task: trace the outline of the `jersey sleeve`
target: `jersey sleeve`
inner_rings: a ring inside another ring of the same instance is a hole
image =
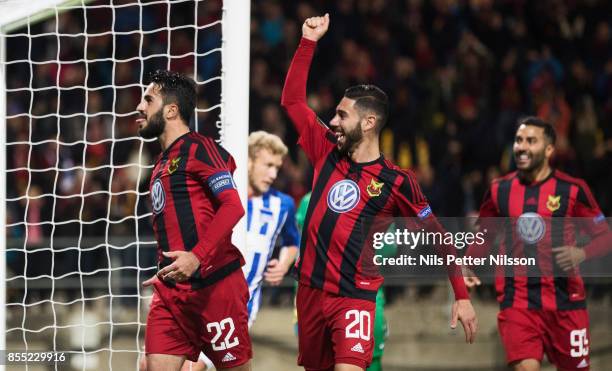
[[[416,217],[416,224],[421,225],[426,231],[445,233],[444,227],[437,220],[427,200],[414,176],[411,172],[400,172],[402,180],[397,193],[397,206],[402,217]],[[456,300],[464,299],[468,299],[469,295],[466,288],[461,270],[459,266],[454,264],[447,267],[448,277],[454,292]],[[443,257],[445,261],[447,256],[456,254],[455,247],[451,245],[444,245],[440,246],[436,246],[435,251],[437,255]]]
[[[281,246],[299,246],[300,240],[299,242],[300,236],[298,230],[295,216],[296,212],[293,200],[287,196],[283,198],[283,203],[285,206],[287,215],[280,234],[281,240]]]
[[[220,242],[229,237],[235,225],[245,213],[232,176],[236,166],[232,157],[224,150],[211,141],[197,144],[194,161],[190,161],[190,169],[203,187],[207,187],[219,204],[214,217],[214,227],[200,239],[197,245],[192,251],[197,257],[200,262],[200,270],[207,266],[212,255],[210,251],[218,246]]]
[[[579,218],[580,228],[591,237],[591,242],[584,247],[585,255],[586,259],[590,259],[603,256],[612,253],[612,234],[610,230],[605,217],[586,183],[582,181],[578,183],[578,191],[577,198],[574,210],[574,216]]]
[[[406,217],[416,217],[420,220],[425,220],[433,214],[427,200],[414,176],[411,172],[401,172],[403,178],[397,193],[397,204],[401,216]]]
[[[603,215],[601,210],[591,191],[588,186],[585,182],[579,182],[578,185],[578,191],[577,198],[574,210],[574,216],[584,218],[593,218],[598,216]]]
[[[322,122],[311,108],[307,105],[306,96],[306,88],[308,77],[310,67],[316,46],[316,42],[303,38],[302,39],[289,68],[286,78],[281,100],[281,105],[287,113],[298,133],[299,137],[298,144],[302,147],[312,164],[316,164],[321,157],[326,155],[335,146],[336,138],[333,134]]]
[[[492,197],[492,193],[490,187],[485,194],[481,203],[479,211],[479,219],[493,217],[499,217],[499,213],[496,205]]]
[[[225,152],[222,157],[220,149],[215,145],[212,144],[209,146],[202,144],[197,146],[195,153],[195,160],[191,164],[191,169],[202,185],[208,188],[215,198],[218,198],[221,193],[229,190],[237,192],[237,188],[233,179],[232,175],[236,168],[235,161],[230,155]],[[224,156],[228,159],[226,161],[222,160]]]
[[[499,218],[499,213],[492,196],[492,191],[490,187],[485,194],[481,203],[478,219],[476,223],[478,227],[479,231],[491,231],[492,234],[499,229],[497,216]],[[475,243],[467,247],[465,257],[481,258],[487,254],[492,247],[491,244],[494,240],[494,236],[487,236],[482,244]]]

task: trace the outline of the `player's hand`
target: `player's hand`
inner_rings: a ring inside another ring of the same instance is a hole
[[[273,286],[278,286],[282,281],[285,275],[288,270],[288,267],[283,266],[278,259],[273,259],[268,262],[266,271],[264,273],[264,278],[266,282]]]
[[[328,12],[324,16],[320,17],[312,17],[305,20],[302,27],[302,36],[307,39],[317,42],[327,31],[329,26],[330,21]]]
[[[163,255],[174,260],[174,262],[160,270],[157,275],[165,281],[173,280],[176,282],[183,282],[188,280],[198,268],[200,264],[199,259],[192,252],[184,251],[172,251],[170,252],[163,252]]]
[[[573,270],[579,266],[585,259],[585,253],[583,249],[573,246],[564,246],[560,247],[552,248],[552,250],[555,255],[555,259],[557,263],[564,271],[569,272]]]
[[[472,344],[475,340],[478,324],[476,315],[472,305],[469,299],[462,299],[454,302],[452,308],[452,316],[450,325],[452,329],[455,329],[457,325],[457,321],[460,321],[464,329],[466,342]]]
[[[155,282],[158,281],[158,277],[159,276],[155,275],[142,283],[143,287],[146,287],[154,285]]]
[[[467,288],[470,289],[476,286],[480,286],[481,285],[481,281],[475,273],[470,269],[466,267],[462,267],[463,276],[464,278],[464,282]]]

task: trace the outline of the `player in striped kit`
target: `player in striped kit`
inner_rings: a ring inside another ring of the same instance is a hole
[[[318,40],[327,32],[330,20],[327,14],[322,17],[313,17],[306,20],[302,27],[302,38],[289,68],[282,94],[281,102],[299,135],[298,141],[314,168],[313,190],[304,225],[297,268],[299,281],[296,300],[299,348],[298,363],[308,370],[356,371],[366,369],[372,361],[374,342],[372,335],[376,294],[384,279],[375,267],[370,267],[370,250],[362,237],[371,232],[369,221],[401,216],[417,218],[425,225],[437,231],[442,230],[411,172],[399,168],[380,154],[379,137],[388,115],[388,98],[382,90],[372,85],[361,85],[348,88],[336,109],[336,114],[327,128],[318,118],[315,112],[307,105],[306,90],[309,69]],[[460,320],[465,330],[467,342],[473,343],[477,328],[477,321],[461,273],[452,268],[447,272],[457,300],[453,303],[451,325],[453,329]],[[446,255],[454,253],[452,247],[444,246],[440,253]]]
[[[247,215],[247,248],[242,250],[246,263],[242,268],[249,288],[249,300],[247,306],[249,317],[249,328],[253,324],[260,306],[262,285],[264,280],[272,285],[279,285],[294,261],[298,251],[299,235],[295,218],[295,208],[293,198],[271,187],[277,176],[284,157],[288,152],[287,148],[278,136],[262,131],[250,133],[249,140],[249,156],[248,167],[249,179]],[[212,364],[202,353],[196,365],[187,363],[182,370],[204,370],[212,368]],[[279,236],[281,249],[278,258],[272,258],[274,249]]]
[[[538,371],[544,354],[560,370],[588,370],[590,366],[589,351],[591,346],[585,288],[578,266],[584,260],[597,258],[610,253],[611,233],[603,215],[587,184],[581,179],[575,178],[551,167],[549,162],[554,153],[556,136],[553,126],[536,117],[528,117],[520,120],[514,143],[514,154],[517,170],[493,181],[480,207],[480,230],[493,230],[490,225],[499,217],[511,218],[514,223],[521,223],[521,218],[530,218],[531,225],[540,226],[541,235],[536,239],[525,238],[511,233],[497,234],[503,236],[500,251],[512,257],[534,257],[538,263],[534,266],[498,267],[495,283],[500,309],[498,316],[499,331],[506,353],[506,362],[517,371]],[[569,218],[581,218],[581,228],[592,236],[591,242],[582,248],[576,247],[575,235],[564,224],[571,225]],[[471,246],[467,253],[468,257],[481,257],[490,252],[492,245]],[[470,273],[465,282],[469,287],[480,284],[480,280]]]
[[[148,316],[145,337],[146,359],[142,358],[140,367],[150,370],[180,370],[186,359],[197,361],[200,352],[206,352],[218,369],[237,370],[250,370],[251,349],[246,308],[248,289],[240,269],[244,260],[238,248],[231,243],[232,229],[245,213],[231,175],[237,166],[230,154],[210,138],[191,131],[188,125],[195,108],[196,84],[190,77],[171,71],[157,71],[151,75],[151,82],[147,87],[137,108],[138,114],[139,134],[144,138],[157,138],[163,151],[158,157],[151,176],[150,193],[153,214],[152,221],[158,247],[158,273],[152,278],[144,282],[143,286],[152,286],[154,291]]]

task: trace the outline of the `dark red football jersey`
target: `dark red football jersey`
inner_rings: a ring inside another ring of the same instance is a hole
[[[226,151],[211,138],[192,132],[188,132],[177,139],[159,156],[152,173],[150,187],[153,215],[153,227],[158,245],[158,264],[160,268],[170,264],[171,260],[163,256],[161,252],[174,251],[193,251],[200,260],[200,268],[190,279],[191,286],[195,288],[207,286],[226,276],[243,265],[244,261],[240,252],[231,242],[231,231],[233,225],[219,227],[226,220],[214,219],[222,205],[221,199],[225,192],[233,192],[239,200],[232,174],[236,167],[234,160]]]
[[[283,92],[282,103],[300,135],[299,142],[314,167],[314,176],[312,193],[304,224],[299,259],[296,264],[300,282],[308,286],[343,296],[375,301],[376,292],[383,280],[378,270],[371,270],[372,249],[365,241],[371,230],[371,223],[375,218],[414,217],[439,226],[412,172],[401,169],[381,156],[376,160],[366,163],[356,163],[337,149],[335,135],[319,121],[316,115],[306,104],[306,83],[308,71],[316,43],[303,38],[289,70]],[[460,298],[468,298],[462,277],[456,275],[451,277],[456,296]]]
[[[587,218],[591,221],[588,233],[592,236],[597,236],[608,231],[608,226],[599,207],[587,185],[583,180],[572,177],[558,170],[553,170],[545,180],[532,184],[522,184],[515,172],[494,180],[481,206],[480,218],[497,217],[510,217],[512,223],[527,213],[535,213],[541,217],[545,224],[542,239],[534,243],[528,243],[508,232],[501,240],[500,253],[512,257],[532,257],[536,259],[536,266],[506,266],[497,270],[496,285],[497,295],[502,309],[510,307],[531,309],[562,310],[581,309],[586,307],[584,284],[578,270],[566,275],[555,261],[551,248],[563,246],[575,245],[575,228],[569,228],[562,218]]]

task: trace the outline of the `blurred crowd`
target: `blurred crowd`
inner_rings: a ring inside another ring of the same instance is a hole
[[[441,216],[463,216],[475,212],[491,179],[512,169],[511,148],[517,119],[526,115],[537,115],[555,124],[559,138],[554,166],[587,180],[607,216],[612,208],[612,174],[609,170],[612,163],[612,6],[608,1],[518,0],[384,0],[288,1],[264,0],[252,2],[251,77],[251,124],[253,130],[262,128],[280,135],[289,143],[295,143],[295,132],[278,105],[286,71],[301,35],[301,26],[304,18],[329,12],[331,19],[330,31],[319,43],[310,76],[308,90],[309,103],[326,123],[333,117],[335,107],[346,87],[361,83],[374,83],[387,92],[390,98],[390,119],[382,137],[383,153],[401,166],[413,168],[436,213]],[[288,163],[280,186],[298,198],[309,186],[308,163],[297,151]]]
[[[142,85],[148,83],[148,74],[157,69],[172,69],[196,77],[199,85],[198,109],[205,110],[220,103],[221,53],[217,50],[221,44],[221,11],[221,0],[142,4],[131,0],[114,0],[112,10],[106,1],[93,2],[87,10],[77,8],[59,13],[44,21],[20,28],[7,37],[7,192],[7,240],[9,249],[27,249],[29,253],[10,251],[7,258],[12,274],[29,276],[50,275],[56,277],[73,273],[66,279],[74,279],[79,271],[92,277],[105,277],[114,262],[130,266],[151,267],[155,264],[154,249],[143,250],[137,263],[133,247],[138,234],[141,241],[152,241],[149,217],[142,217],[150,212],[148,197],[137,197],[148,191],[150,169],[160,151],[157,141],[147,143],[140,140],[134,114],[141,97]],[[199,112],[191,125],[210,134],[218,133],[214,123],[219,120],[219,109]],[[52,287],[47,281],[40,286]]]
[[[276,186],[299,200],[309,189],[313,171],[302,152],[295,147],[296,134],[279,105],[282,87],[289,64],[300,38],[303,19],[329,11],[332,21],[329,33],[319,42],[309,81],[308,101],[324,121],[329,121],[345,88],[358,83],[375,83],[388,93],[391,104],[390,120],[382,136],[382,151],[401,166],[414,169],[433,208],[438,216],[465,216],[475,212],[491,178],[513,169],[511,150],[516,120],[525,115],[537,115],[555,124],[559,138],[555,166],[587,180],[606,215],[612,211],[612,39],[612,6],[606,0],[370,0],[302,1],[258,0],[251,1],[250,131],[262,129],[278,134],[293,149]],[[89,246],[81,237],[103,236],[105,243],[78,256],[76,248],[56,257],[52,275],[109,268],[105,246],[116,237],[151,233],[148,218],[133,218],[149,212],[148,199],[137,199],[136,192],[147,192],[149,173],[137,164],[151,166],[160,149],[156,142],[143,143],[137,137],[133,114],[148,72],[162,67],[194,75],[201,84],[198,108],[204,109],[218,104],[220,97],[220,52],[199,56],[192,55],[194,42],[199,54],[221,47],[221,25],[193,30],[194,18],[200,27],[221,19],[221,0],[210,0],[194,2],[140,5],[131,0],[114,0],[115,10],[103,7],[65,12],[16,32],[30,34],[7,38],[7,179],[7,223],[33,222],[27,229],[21,223],[6,229],[16,248],[41,246],[49,235],[66,247]],[[219,109],[199,113],[192,125],[209,134],[216,135]],[[51,265],[29,264],[29,275],[50,274]],[[15,271],[23,270],[24,255],[15,253],[8,257]]]

